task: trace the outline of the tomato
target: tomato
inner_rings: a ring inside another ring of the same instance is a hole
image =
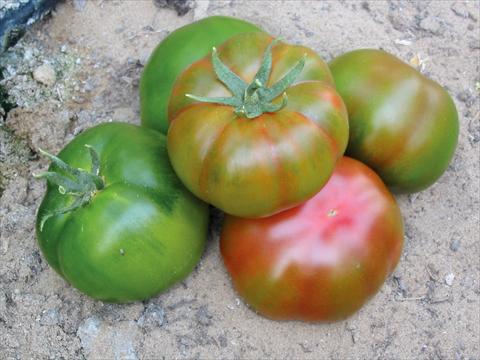
[[[166,133],[168,128],[167,111],[167,106],[174,82],[177,77],[185,67],[198,60],[209,53],[213,46],[220,44],[232,36],[241,33],[261,31],[257,26],[239,19],[223,16],[211,16],[184,26],[172,32],[158,45],[151,55],[142,73],[140,84],[141,117],[142,125]]]
[[[311,199],[297,207],[267,218],[247,219],[226,215],[221,235],[220,248],[223,259],[236,289],[246,302],[262,315],[277,320],[295,319],[309,321],[334,321],[350,316],[378,291],[399,260],[403,241],[403,225],[400,211],[393,197],[378,176],[365,165],[353,159],[344,157],[339,162],[332,176],[325,187]]]
[[[273,39],[268,35],[260,32],[238,35],[227,40],[218,50],[188,67],[176,81],[169,104],[169,117],[171,124],[168,134],[168,150],[174,169],[187,188],[203,200],[230,214],[245,217],[258,217],[270,215],[297,205],[311,197],[325,184],[346,147],[348,135],[348,122],[346,110],[342,100],[333,87],[333,81],[328,67],[314,51],[305,47],[286,44]]]
[[[48,179],[47,191],[38,211],[36,231],[39,245],[47,261],[56,271],[76,288],[96,299],[121,303],[146,299],[157,294],[188,275],[200,259],[206,243],[208,216],[208,206],[188,192],[175,175],[168,160],[165,136],[155,131],[124,123],[108,123],[91,128],[78,136],[61,151],[57,158],[47,153],[53,162],[48,172],[37,176]]]
[[[438,84],[422,75],[416,70],[392,55],[380,50],[365,49],[349,52],[334,59],[330,64],[337,89],[347,106],[350,124],[350,140],[346,153],[372,167],[392,190],[399,193],[409,193],[422,190],[434,183],[445,171],[455,151],[459,131],[458,116],[454,103],[448,93]]]

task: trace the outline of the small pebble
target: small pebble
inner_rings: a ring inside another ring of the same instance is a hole
[[[164,310],[160,305],[154,303],[150,303],[146,308],[143,313],[137,321],[138,325],[143,328],[149,328],[162,327],[166,321],[166,318]]]
[[[95,84],[93,80],[89,79],[87,79],[84,84],[84,90],[88,92],[89,92],[93,90],[94,90],[95,86]]]
[[[197,310],[196,314],[196,318],[199,324],[204,325],[202,326],[207,326],[211,325],[212,321],[212,316],[208,311],[208,310],[206,306],[202,306]]]
[[[470,93],[469,89],[466,89],[457,94],[457,99],[465,103],[469,101],[468,100],[472,97],[471,91]]]
[[[47,64],[43,64],[34,70],[33,74],[33,78],[38,82],[48,86],[52,86],[56,81],[56,76],[55,71],[51,65]]]
[[[421,20],[419,24],[419,27],[424,30],[433,34],[439,34],[441,31],[441,23],[435,18],[430,16]]]
[[[453,239],[449,246],[450,250],[454,252],[458,251],[458,250],[460,246],[460,241],[457,239]]]
[[[393,42],[396,44],[397,44],[405,46],[410,46],[412,45],[412,41],[411,41],[407,39],[397,39]]]
[[[73,0],[73,5],[76,11],[83,11],[87,3],[87,0]]]
[[[218,342],[219,342],[221,347],[224,348],[228,346],[228,340],[225,336],[221,335],[218,338]]]
[[[445,282],[448,286],[452,286],[453,282],[455,278],[455,275],[453,273],[449,273],[445,278]]]
[[[84,104],[86,100],[86,99],[80,96],[72,96],[73,103],[74,102],[78,104]]]
[[[54,326],[59,324],[61,320],[60,315],[56,309],[50,309],[43,311],[40,320],[40,324],[46,326]]]
[[[24,59],[28,61],[32,59],[33,55],[32,49],[28,48],[27,48],[24,53]]]

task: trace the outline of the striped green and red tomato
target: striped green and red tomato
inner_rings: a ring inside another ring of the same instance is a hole
[[[427,78],[413,68],[392,55],[380,50],[364,49],[346,53],[334,59],[330,65],[337,89],[345,102],[348,110],[350,126],[350,139],[346,153],[372,167],[393,191],[401,193],[409,193],[419,191],[431,185],[443,174],[452,158],[456,147],[459,129],[458,116],[454,103],[448,93],[437,83]]]
[[[247,219],[226,215],[221,235],[220,248],[225,265],[238,292],[250,306],[264,316],[279,320],[334,321],[348,317],[362,307],[364,303],[378,291],[399,260],[403,243],[403,224],[399,208],[395,200],[377,174],[359,161],[344,156],[339,162],[327,185],[316,195],[302,205],[267,218]]]
[[[262,217],[296,206],[316,194],[329,178],[338,159],[343,155],[348,139],[348,122],[346,110],[342,100],[335,90],[330,72],[323,60],[311,49],[279,42],[272,43],[273,38],[263,32],[238,35],[229,39],[218,50],[218,60],[215,71],[212,64],[217,52],[191,65],[177,79],[169,105],[170,128],[168,134],[168,150],[173,167],[180,178],[190,191],[205,201],[230,214],[245,217]],[[198,102],[199,97],[207,97],[221,103],[218,98],[228,99],[232,104]],[[278,82],[289,85],[284,91],[270,92],[272,88],[278,90]],[[285,77],[290,78],[292,74],[297,75],[291,84],[285,81]],[[277,95],[271,103],[267,101],[272,94]],[[229,82],[234,84],[229,88],[224,84]],[[197,96],[185,97],[186,93]],[[233,69],[233,74],[224,69]],[[223,71],[224,78],[218,74]]]

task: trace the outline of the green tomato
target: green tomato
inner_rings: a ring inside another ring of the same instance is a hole
[[[75,287],[93,298],[105,301],[122,303],[146,299],[157,294],[188,275],[198,262],[204,249],[207,235],[208,215],[208,206],[188,192],[175,175],[168,159],[165,136],[155,131],[123,123],[108,123],[91,128],[77,137],[62,150],[57,158],[47,154],[53,161],[48,172],[37,176],[48,178],[47,191],[38,211],[37,224],[37,236],[39,245],[48,263],[63,277]]]
[[[236,34],[261,31],[257,26],[239,19],[223,16],[212,16],[182,27],[169,34],[157,47],[153,52],[142,73],[140,85],[141,119],[144,126],[166,133],[169,125],[167,111],[168,102],[176,78],[187,66],[210,53],[213,47],[224,42],[229,38]]]
[[[458,116],[454,103],[446,90],[391,54],[379,50],[363,49],[346,53],[334,59],[330,64],[336,87],[348,109],[350,137],[346,154],[363,162],[375,170],[392,190],[398,193],[409,193],[419,191],[431,185],[443,174],[452,158],[456,147],[459,129]]]

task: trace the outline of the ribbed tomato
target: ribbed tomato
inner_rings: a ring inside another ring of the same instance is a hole
[[[353,159],[345,157],[340,160],[329,182],[318,194],[300,206],[267,218],[249,219],[226,216],[221,236],[220,248],[223,259],[236,289],[246,302],[261,314],[273,319],[297,319],[309,321],[332,321],[344,318],[354,313],[372,296],[376,293],[398,262],[403,244],[403,225],[400,211],[393,197],[376,173],[363,164]]]
[[[168,150],[173,167],[184,184],[197,196],[230,214],[246,217],[258,217],[270,215],[297,205],[311,197],[320,190],[329,178],[338,159],[343,155],[348,140],[348,122],[345,105],[335,90],[330,72],[324,61],[311,49],[275,41],[265,33],[248,33],[232,37],[209,56],[193,64],[182,73],[175,84],[169,105],[170,128],[168,134]]]

